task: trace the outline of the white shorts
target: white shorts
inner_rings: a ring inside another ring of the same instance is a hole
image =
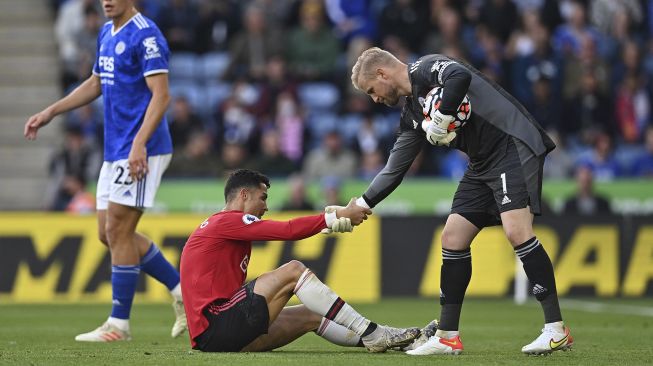
[[[127,159],[118,160],[113,162],[103,162],[98,180],[96,198],[96,210],[107,210],[109,201],[123,205],[138,208],[147,208],[152,207],[156,193],[160,184],[161,178],[163,174],[170,162],[172,154],[148,156],[148,175],[139,181],[133,181],[129,174],[129,168]]]

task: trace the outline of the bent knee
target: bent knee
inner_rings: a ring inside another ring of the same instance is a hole
[[[296,279],[298,279],[307,268],[303,263],[297,260],[291,260],[282,266],[287,273],[292,277]]]
[[[276,271],[278,277],[288,289],[290,292],[294,289],[301,276],[307,268],[302,262],[296,260],[292,260],[279,267]]]
[[[465,240],[463,235],[461,235],[454,230],[449,230],[446,228],[444,229],[441,235],[442,248],[450,250],[462,250],[468,248],[470,243]]]
[[[512,245],[513,246],[517,246],[525,242],[535,236],[533,231],[527,228],[515,227],[505,227],[504,230],[507,238]]]

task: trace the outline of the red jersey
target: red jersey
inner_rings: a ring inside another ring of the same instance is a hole
[[[180,271],[182,292],[192,346],[196,345],[194,339],[207,329],[208,323],[202,312],[207,305],[218,299],[228,299],[244,284],[251,253],[251,241],[280,240],[300,240],[315,235],[327,226],[324,214],[302,217],[286,221],[261,220],[255,216],[239,211],[223,211],[213,215],[207,219],[191,234],[184,247],[181,257]]]

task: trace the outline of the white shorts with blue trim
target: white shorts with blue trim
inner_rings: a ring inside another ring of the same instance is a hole
[[[139,181],[133,181],[129,174],[129,167],[127,159],[118,160],[113,162],[104,161],[102,166],[98,180],[96,198],[96,206],[97,210],[107,210],[109,201],[123,205],[142,209],[152,207],[156,193],[160,184],[161,178],[171,160],[172,154],[148,156],[148,175]]]

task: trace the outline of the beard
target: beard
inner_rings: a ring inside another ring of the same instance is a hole
[[[395,90],[391,90],[390,92],[384,100],[384,104],[388,106],[392,107],[397,105],[399,101],[399,97],[397,91]]]

